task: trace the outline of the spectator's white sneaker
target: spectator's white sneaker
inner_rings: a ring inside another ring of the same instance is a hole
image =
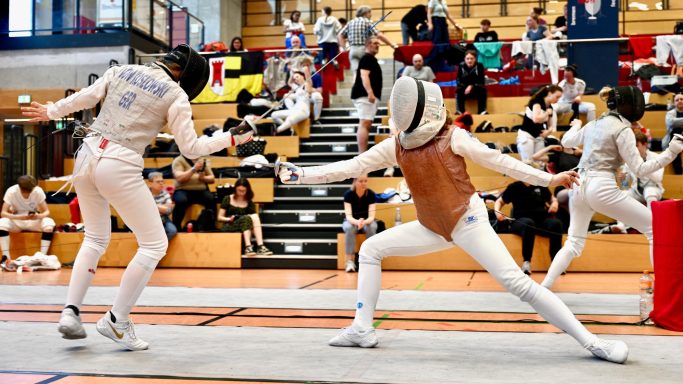
[[[62,335],[62,338],[71,340],[74,339],[82,339],[87,337],[86,332],[82,324],[80,316],[75,314],[72,308],[66,308],[62,311],[59,323],[58,330]]]
[[[627,345],[623,341],[615,340],[598,339],[591,345],[585,347],[595,356],[608,361],[621,364],[627,360],[629,349]]]
[[[340,333],[329,341],[329,346],[346,347],[354,347],[371,348],[377,346],[378,340],[374,327],[363,331],[359,331],[352,327],[342,329]]]
[[[116,323],[111,321],[111,312],[107,311],[103,317],[97,322],[96,327],[97,331],[104,336],[109,338],[119,344],[130,350],[135,351],[144,350],[148,349],[149,345],[148,343],[136,337],[134,329],[134,325],[132,321],[117,321]]]
[[[356,270],[355,264],[354,261],[350,260],[347,260],[346,262],[345,271],[348,272],[355,272]]]
[[[529,275],[531,274],[530,262],[528,261],[524,261],[522,266],[521,269],[524,274]]]

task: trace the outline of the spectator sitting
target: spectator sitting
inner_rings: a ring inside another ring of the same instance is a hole
[[[552,105],[556,103],[562,95],[562,88],[556,85],[547,85],[539,89],[531,98],[525,110],[522,126],[519,130],[516,141],[518,152],[522,161],[530,161],[534,154],[545,147],[544,141],[547,136],[556,131],[556,125],[557,118]]]
[[[285,35],[285,47],[288,49],[292,48],[291,40],[293,36],[298,36],[300,40],[301,47],[306,48],[305,35],[304,36],[305,28],[304,24],[299,21],[300,20],[301,12],[295,9],[290,15],[290,19],[285,20],[283,24]]]
[[[12,270],[16,268],[11,264],[9,232],[20,232],[24,231],[35,232],[42,232],[40,249],[41,253],[47,256],[54,232],[55,222],[49,216],[50,212],[46,200],[46,196],[43,190],[38,186],[35,177],[28,175],[18,177],[17,184],[8,188],[3,198],[4,204],[2,208],[0,222],[0,244],[2,255],[0,266],[3,270]]]
[[[401,28],[403,45],[409,45],[411,38],[413,42],[418,41],[418,31],[417,27],[421,24],[425,26],[427,25],[427,7],[423,4],[418,4],[412,8],[405,14],[401,20]]]
[[[586,85],[584,81],[576,77],[576,67],[573,65],[567,65],[564,71],[564,79],[558,85],[563,91],[562,96],[554,108],[557,114],[568,113],[566,112],[573,111],[570,121],[578,118],[579,114],[586,114],[587,121],[593,121],[596,117],[596,107],[594,103],[584,102],[581,99],[585,91]]]
[[[536,16],[539,25],[547,26],[547,21],[541,17],[544,13],[544,9],[540,7],[533,7],[530,13],[531,18],[532,17]]]
[[[264,245],[261,221],[256,211],[256,207],[253,201],[254,193],[248,180],[244,178],[239,178],[235,183],[235,189],[234,194],[225,197],[221,204],[217,218],[219,222],[224,222],[223,227],[220,229],[225,232],[242,232],[245,243],[245,256],[251,256],[257,255],[261,256],[274,254]],[[256,252],[255,252],[251,241],[253,232],[257,242]]]
[[[567,14],[568,6],[566,3],[563,8],[563,15],[556,18],[553,28],[552,26],[550,31],[554,38],[559,39],[566,39],[568,31],[567,20]]]
[[[338,20],[333,16],[331,16],[332,11],[331,7],[327,6],[322,9],[323,15],[316,21],[313,33],[317,36],[317,41],[322,50],[322,65],[324,65],[330,60],[334,60],[333,65],[335,69],[340,69],[336,59],[339,49],[337,35],[342,28]]]
[[[561,249],[563,228],[562,221],[551,216],[558,211],[558,202],[547,187],[535,186],[518,180],[509,185],[495,203],[495,213],[498,221],[507,220],[500,212],[504,204],[513,203],[512,215],[514,219],[510,225],[510,231],[522,237],[522,251],[523,261],[522,270],[527,276],[531,274],[530,262],[532,257],[536,234],[550,238],[549,254],[552,261],[557,252]]]
[[[323,106],[322,85],[322,78],[320,73],[311,76],[311,87],[310,98],[313,105],[313,119],[316,123],[320,118]],[[298,71],[307,74],[315,72],[313,65],[313,62],[310,57],[305,57],[298,60],[299,67]],[[294,102],[292,97],[285,99],[285,103],[288,109],[292,109]],[[293,71],[288,85],[292,88],[297,87],[293,80]]]
[[[215,178],[207,160],[201,158],[193,162],[193,161],[181,155],[173,159],[172,166],[173,174],[175,181],[175,190],[173,196],[175,206],[173,210],[172,219],[173,223],[178,230],[182,229],[182,224],[186,211],[191,204],[200,204],[206,209],[215,209],[215,204],[213,195],[209,190],[208,185],[215,182]]]
[[[479,32],[475,35],[474,42],[498,42],[498,36],[496,32],[490,29],[491,23],[489,19],[483,19],[480,23],[481,32]]]
[[[401,76],[406,76],[425,81],[429,82],[433,82],[436,77],[430,67],[424,65],[424,61],[423,57],[419,54],[415,54],[412,59],[413,66],[406,66]]]
[[[150,190],[157,206],[166,235],[169,241],[177,234],[177,229],[170,218],[174,205],[170,195],[166,190],[162,173],[158,172],[151,172],[148,176]]]
[[[374,26],[371,19],[372,15],[372,8],[364,5],[358,8],[356,12],[356,17],[343,27],[338,35],[339,43],[339,47],[345,48],[348,40],[349,48],[349,59],[351,66],[351,70],[356,73],[360,60],[365,54],[366,43],[367,39],[373,36],[395,49],[399,46],[394,44]]]
[[[244,47],[243,42],[241,37],[234,37],[231,42],[230,45],[229,52],[247,52],[248,50]]]
[[[360,232],[364,232],[368,238],[376,234],[377,228],[377,224],[375,220],[376,197],[374,192],[367,188],[368,179],[367,175],[362,175],[353,180],[352,188],[344,194],[344,204],[345,218],[342,225],[345,236],[346,272],[352,272],[356,270],[354,256],[356,241],[356,234]]]
[[[283,132],[309,117],[310,113],[310,94],[312,87],[311,79],[307,79],[305,73],[297,71],[292,75],[293,83],[293,88],[286,97],[285,104],[288,105],[288,109],[276,111],[271,114],[271,117],[278,126],[276,130],[279,133]],[[293,97],[293,102],[286,100]]]
[[[666,134],[662,141],[662,149],[666,149],[673,138],[673,134],[683,134],[683,93],[679,93],[674,96],[674,108],[668,111],[665,118]],[[683,167],[681,163],[681,155],[679,154],[672,163],[676,175],[683,174]]]
[[[531,16],[527,17],[526,24],[526,31],[523,37],[523,41],[536,41],[544,39],[551,39],[552,37],[546,25],[539,24],[539,17],[532,14]]]
[[[304,57],[310,57],[309,52],[303,48],[300,37],[296,36],[292,36],[290,40],[290,47],[287,48],[291,51],[287,51],[287,58],[289,56],[291,65],[295,66],[295,67],[299,65],[297,61],[294,61]]]
[[[465,112],[465,100],[468,98],[475,98],[478,102],[478,113],[483,115],[487,113],[486,109],[487,99],[487,92],[485,86],[485,70],[482,64],[477,62],[476,51],[470,50],[465,53],[465,60],[459,65],[458,72],[458,86],[456,91],[457,111],[459,113]]]

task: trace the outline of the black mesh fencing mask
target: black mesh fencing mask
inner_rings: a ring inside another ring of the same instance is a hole
[[[187,44],[180,44],[164,56],[165,60],[176,63],[183,69],[178,82],[187,95],[190,101],[197,97],[201,93],[208,81],[210,69],[207,60]]]
[[[615,110],[630,122],[638,121],[643,117],[645,110],[645,103],[643,93],[639,88],[632,86],[618,86],[608,93],[607,106],[610,110]]]

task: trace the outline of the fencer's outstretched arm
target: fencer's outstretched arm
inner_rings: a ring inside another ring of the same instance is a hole
[[[587,126],[582,128],[582,121],[576,119],[571,122],[571,127],[563,136],[561,140],[562,146],[567,147],[577,147],[583,145],[584,138],[584,134],[586,127],[590,124],[594,124],[595,120],[590,122],[586,125]]]
[[[683,145],[677,137],[673,139],[666,150],[646,161],[643,160],[638,151],[636,146],[635,135],[630,128],[625,128],[617,135],[616,140],[620,155],[627,165],[630,170],[638,177],[644,177],[664,167],[673,161],[676,156],[680,153]]]
[[[534,185],[545,186],[550,185],[553,175],[536,169],[510,156],[503,154],[499,150],[492,149],[480,142],[465,130],[454,129],[451,139],[451,147],[454,153],[469,159],[482,166],[510,176],[514,178]]]
[[[321,184],[335,182],[357,177],[373,171],[396,165],[396,140],[393,138],[389,138],[372,147],[367,151],[351,159],[332,163],[327,165],[321,166],[299,168],[290,163],[282,163],[297,168],[295,172],[300,178],[295,183],[308,184]],[[287,183],[292,173],[290,169],[282,168],[279,176],[283,182]]]

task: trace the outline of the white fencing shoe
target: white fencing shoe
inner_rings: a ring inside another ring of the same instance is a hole
[[[134,325],[131,320],[114,322],[113,323],[110,310],[96,323],[96,328],[100,334],[111,339],[112,340],[130,350],[135,351],[148,349],[149,345],[148,343],[136,337],[134,329]]]
[[[86,332],[82,324],[80,316],[75,314],[74,310],[70,308],[64,308],[61,314],[58,329],[59,332],[62,333],[62,338],[67,339],[82,339],[87,337]]]
[[[608,361],[621,364],[627,360],[629,349],[627,345],[623,341],[615,340],[598,339],[591,345],[585,347],[595,356]]]
[[[352,327],[342,329],[340,333],[329,341],[329,346],[346,347],[355,347],[370,348],[374,347],[378,344],[378,340],[374,327],[363,331],[359,331]]]

